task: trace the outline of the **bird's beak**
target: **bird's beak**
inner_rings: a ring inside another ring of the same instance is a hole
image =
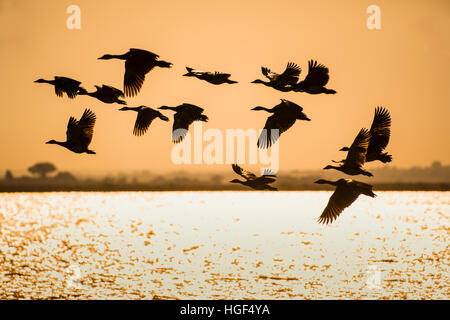
[[[121,107],[123,108],[118,109],[118,111],[126,111],[127,110],[126,107]]]

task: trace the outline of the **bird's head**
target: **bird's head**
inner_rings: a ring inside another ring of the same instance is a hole
[[[340,151],[349,151],[349,148],[348,147],[344,147],[339,150]]]
[[[328,165],[322,169],[326,170],[329,169],[333,169],[334,167],[332,165]]]
[[[255,80],[250,83],[264,83],[262,80],[258,79]]]
[[[164,105],[159,107],[158,108],[158,109],[163,110],[168,110],[173,109],[171,107]]]
[[[265,108],[261,106],[257,106],[253,108],[250,110],[255,110],[256,111],[261,110],[265,110]]]
[[[106,54],[102,56],[97,59],[105,60],[112,59],[113,57],[113,56],[109,54]]]
[[[320,179],[316,181],[313,183],[320,184],[328,184],[328,182],[327,181],[323,179]]]
[[[56,144],[56,141],[52,139],[52,140],[47,141],[45,144]]]
[[[131,109],[128,107],[123,107],[117,110],[122,111],[126,111]]]
[[[231,183],[240,183],[243,182],[238,179],[234,179],[229,182]]]
[[[40,79],[33,81],[36,83],[43,83],[47,81],[41,78]]]

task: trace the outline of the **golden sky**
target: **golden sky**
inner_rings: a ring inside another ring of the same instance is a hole
[[[131,135],[136,116],[135,112],[118,112],[119,104],[106,104],[85,95],[72,100],[57,98],[51,85],[32,83],[39,78],[51,79],[56,75],[70,77],[82,81],[85,88],[92,92],[94,85],[108,84],[123,89],[124,62],[119,60],[96,60],[104,54],[123,54],[130,48],[146,49],[173,63],[172,69],[156,69],[148,73],[140,94],[127,100],[129,106],[145,105],[154,108],[164,105],[174,106],[186,102],[202,106],[210,120],[202,125],[205,129],[263,128],[268,113],[249,110],[257,105],[272,107],[282,98],[292,100],[303,107],[311,122],[299,121],[280,137],[280,170],[318,169],[341,157],[340,147],[350,144],[361,127],[370,127],[375,107],[381,105],[388,108],[392,117],[391,140],[387,150],[393,157],[392,165],[403,167],[428,165],[434,160],[450,163],[449,99],[448,78],[450,71],[450,2],[444,1],[284,1],[154,1],[108,1],[0,0],[0,49],[2,105],[0,111],[0,136],[1,146],[0,169],[23,169],[38,161],[53,161],[58,168],[73,170],[204,170],[223,169],[229,165],[197,166],[178,166],[172,163],[170,156],[173,145],[170,141],[173,112],[164,110],[171,122],[154,121],[146,135],[139,137]],[[330,80],[327,87],[337,91],[337,95],[309,95],[305,93],[284,93],[250,82],[261,77],[261,65],[281,73],[290,60],[302,66],[301,80],[307,73],[308,59],[314,59],[330,68]],[[85,108],[91,108],[98,115],[91,147],[97,155],[75,154],[58,146],[44,144],[49,139],[64,140],[69,116],[80,117]],[[186,66],[207,70],[231,73],[238,84],[215,86],[194,78],[182,77]],[[69,30],[66,26],[67,6],[77,4],[81,10],[81,30]],[[381,8],[381,30],[368,30],[366,8],[374,3]],[[370,163],[367,168],[381,165]]]

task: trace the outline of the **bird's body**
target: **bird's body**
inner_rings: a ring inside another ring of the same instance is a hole
[[[291,91],[293,86],[297,83],[301,69],[296,63],[289,62],[284,72],[280,74],[273,72],[269,69],[265,67],[261,68],[263,75],[270,81],[265,81],[258,79],[253,81],[252,83],[260,83],[279,91],[286,92]]]
[[[329,72],[328,68],[321,64],[318,64],[317,61],[310,60],[308,63],[309,70],[307,75],[304,80],[292,85],[291,89],[296,92],[305,92],[311,94],[318,94],[322,93],[329,94],[335,94],[336,91],[325,87],[329,80]]]
[[[368,176],[373,176],[371,173],[361,168],[366,161],[367,148],[369,144],[370,138],[370,133],[366,128],[361,129],[350,148],[345,160],[341,161],[342,164],[340,166],[336,166],[328,165],[323,169],[335,169],[349,175],[358,175],[360,174]]]
[[[160,60],[158,55],[148,51],[140,49],[131,48],[127,53],[120,55],[113,55],[107,54],[97,59],[109,60],[107,59],[118,59],[125,60],[124,88],[125,96],[136,96],[142,87],[146,74],[156,67],[167,68],[171,68],[172,63],[166,61]]]
[[[229,182],[234,183],[239,183],[249,187],[256,190],[268,190],[275,191],[278,189],[269,185],[277,180],[273,178],[277,176],[267,172],[263,175],[258,177],[253,173],[243,169],[237,164],[233,164],[232,167],[235,173],[236,173],[245,179],[245,181],[234,179]]]
[[[84,89],[80,86],[81,82],[70,78],[58,76],[54,76],[54,80],[51,80],[39,79],[33,82],[38,83],[47,83],[53,85],[55,90],[55,94],[59,97],[63,97],[63,93],[66,93],[69,98],[72,99],[76,97],[80,89]]]
[[[230,74],[218,72],[209,72],[198,70],[188,67],[186,67],[186,68],[188,72],[182,76],[184,76],[195,77],[215,85],[219,85],[225,83],[230,84],[237,83],[237,81],[230,80],[229,77],[232,75]]]
[[[147,131],[150,125],[155,118],[159,118],[165,121],[169,121],[169,119],[160,112],[151,108],[144,106],[134,107],[124,107],[118,110],[123,111],[131,110],[138,112],[133,131],[134,136],[139,136],[144,135]]]
[[[368,146],[366,158],[366,162],[374,161],[378,160],[384,163],[391,162],[393,157],[387,153],[382,151],[387,147],[390,137],[391,118],[388,110],[382,107],[376,107],[374,117],[370,130],[371,138]],[[343,147],[340,151],[347,151],[350,149],[347,147]]]
[[[258,106],[251,110],[263,110],[273,114],[267,118],[263,131],[262,131],[257,144],[259,148],[265,148],[269,147],[276,142],[281,134],[287,130],[298,120],[302,120],[311,121],[303,112],[303,108],[300,106],[290,101],[281,98],[281,103],[270,109]],[[278,130],[278,134],[276,131],[274,132],[271,130]]]
[[[314,182],[322,185],[323,184],[329,184],[337,187],[336,188],[335,191],[330,198],[326,207],[321,215],[318,220],[321,223],[327,224],[333,222],[340,215],[343,210],[349,206],[362,194],[371,197],[376,197],[372,190],[372,186],[371,185],[354,180],[348,179],[340,179],[336,181],[330,181],[321,179]]]
[[[50,144],[57,144],[66,148],[71,151],[75,153],[82,153],[95,154],[95,152],[88,149],[88,147],[92,140],[94,126],[96,121],[96,116],[90,109],[86,109],[78,122],[74,117],[70,117],[67,127],[66,136],[66,141],[62,142],[51,140],[45,143]]]
[[[176,112],[174,115],[174,120],[172,132],[172,142],[177,143],[181,142],[187,133],[188,131],[189,125],[196,121],[200,121],[207,122],[209,118],[205,115],[201,113],[205,110],[195,105],[184,103],[176,107],[162,106],[157,109],[166,110],[172,110]]]
[[[88,93],[85,89],[81,88],[78,93],[80,95],[88,95],[92,97],[96,98],[101,101],[109,104],[116,103],[126,105],[126,101],[118,99],[121,97],[124,97],[124,93],[120,90],[111,86],[103,85],[102,87],[98,86],[95,86],[97,91]]]

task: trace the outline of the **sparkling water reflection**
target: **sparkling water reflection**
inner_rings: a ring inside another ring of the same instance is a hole
[[[69,193],[0,193],[0,298],[5,299],[124,299],[406,299],[449,299],[449,270],[450,192],[379,192],[376,199],[361,197],[330,226],[319,225],[316,221],[328,201],[330,192],[146,192],[92,193],[73,192]]]

